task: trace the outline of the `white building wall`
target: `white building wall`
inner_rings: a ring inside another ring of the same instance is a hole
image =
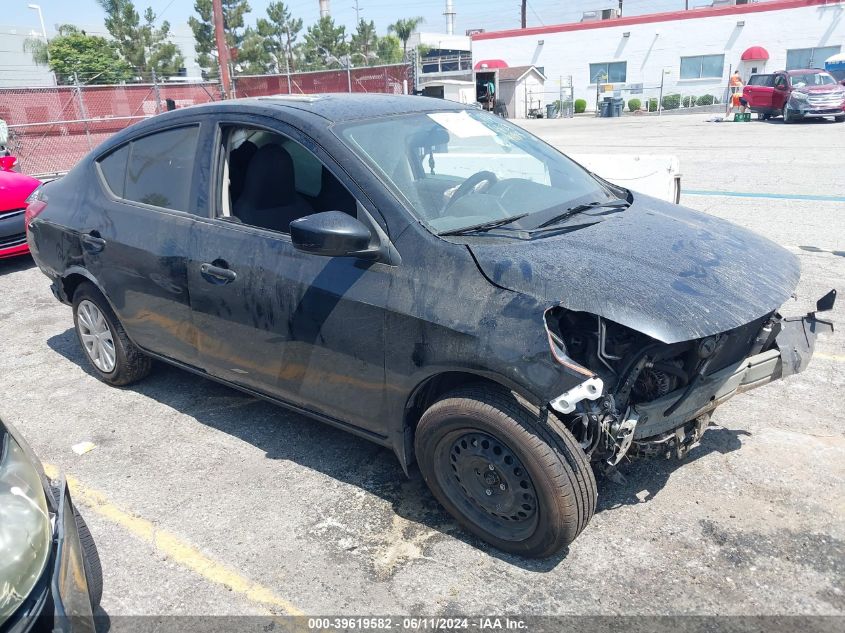
[[[751,46],[763,46],[771,57],[766,63],[754,63],[760,72],[785,68],[787,49],[840,45],[845,53],[845,2],[831,0],[827,3],[775,10],[636,24],[612,24],[598,28],[550,33],[546,32],[487,39],[473,39],[473,63],[490,58],[504,59],[510,66],[533,65],[543,68],[549,82],[572,76],[575,98],[587,99],[589,108],[595,107],[596,84],[590,84],[589,63],[627,61],[626,84],[642,83],[646,89],[643,95],[621,94],[627,99],[657,97],[663,68],[669,72],[664,77],[664,94],[678,93],[699,96],[704,94],[723,95],[731,69],[736,70],[742,53]],[[716,79],[680,80],[681,56],[725,54],[723,77]],[[751,64],[746,63],[739,68],[747,80]]]

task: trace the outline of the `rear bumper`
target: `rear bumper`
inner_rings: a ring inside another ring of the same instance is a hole
[[[805,316],[781,319],[780,330],[775,339],[775,347],[749,357],[740,362],[707,376],[700,381],[679,407],[674,410],[670,409],[684,394],[684,390],[680,389],[648,403],[638,404],[633,407],[634,413],[639,417],[634,433],[634,441],[650,438],[672,431],[707,413],[734,396],[804,370],[813,355],[815,341],[817,334],[834,331],[832,323],[817,317],[814,312]]]

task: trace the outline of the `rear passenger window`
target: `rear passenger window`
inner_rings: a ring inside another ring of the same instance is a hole
[[[111,153],[99,161],[100,169],[109,189],[118,197],[132,201],[180,211],[190,211],[190,189],[199,130],[199,126],[195,125],[156,133],[134,140]]]
[[[123,198],[127,159],[129,154],[129,144],[126,144],[99,161],[99,166],[108,187],[115,196]]]
[[[189,195],[199,129],[198,125],[190,127],[174,129],[149,135],[131,143],[125,181],[124,198],[128,200],[181,211],[189,211]]]

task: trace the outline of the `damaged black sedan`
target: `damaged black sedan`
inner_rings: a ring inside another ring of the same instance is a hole
[[[728,222],[613,186],[508,121],[441,100],[380,95],[324,95],[312,97],[260,98],[188,108],[150,119],[112,137],[63,178],[34,192],[27,210],[28,242],[57,299],[72,306],[76,332],[96,374],[109,384],[127,385],[146,376],[155,358],[186,368],[378,442],[394,450],[405,470],[415,461],[436,498],[470,531],[504,551],[546,557],[570,543],[589,522],[597,500],[592,464],[610,469],[622,459],[651,454],[683,456],[705,431],[712,409],[739,393],[805,369],[817,334],[833,327],[815,314],[785,319],[777,312],[796,287],[800,274],[797,259],[774,243]],[[818,311],[833,307],[834,291],[819,300]]]

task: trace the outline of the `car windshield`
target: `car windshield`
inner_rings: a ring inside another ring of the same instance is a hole
[[[364,161],[368,163],[397,194],[405,199],[417,218],[436,233],[454,232],[465,228],[491,224],[500,227],[510,218],[520,218],[520,226],[533,228],[579,205],[605,203],[618,200],[611,190],[574,162],[517,126],[497,116],[479,110],[465,110],[409,114],[386,118],[352,122],[341,127],[338,134]]]
[[[832,85],[836,83],[833,77],[827,73],[821,72],[819,73],[811,73],[791,75],[790,80],[791,84],[794,88],[798,88],[806,86],[811,86]]]

